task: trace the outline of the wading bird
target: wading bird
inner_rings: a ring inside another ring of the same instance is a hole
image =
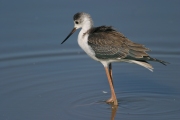
[[[63,44],[77,29],[81,28],[81,31],[79,32],[78,39],[78,43],[81,48],[93,59],[102,63],[105,69],[108,80],[110,86],[111,94],[111,98],[106,101],[108,103],[113,103],[114,105],[118,105],[118,103],[114,89],[113,83],[112,72],[112,67],[111,63],[114,62],[121,62],[134,63],[142,66],[150,70],[151,72],[154,68],[146,61],[153,61],[163,63],[161,64],[166,65],[167,62],[154,58],[151,57],[145,52],[150,50],[143,46],[145,45],[138,44],[131,41],[121,33],[117,31],[110,26],[105,26],[93,27],[93,22],[91,17],[89,14],[82,12],[78,13],[76,13],[73,18],[74,20],[74,27],[73,29],[61,44]]]

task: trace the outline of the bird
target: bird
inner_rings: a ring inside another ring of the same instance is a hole
[[[110,100],[109,98],[106,102],[106,103],[116,105],[117,107],[118,103],[116,95],[114,88],[112,72],[112,63],[115,62],[121,62],[134,63],[144,67],[150,70],[151,71],[153,71],[153,67],[147,62],[149,61],[153,61],[161,63],[165,66],[168,62],[163,61],[152,57],[146,52],[150,50],[151,49],[146,48],[144,45],[133,42],[126,37],[121,33],[116,30],[111,26],[107,26],[103,25],[104,26],[94,27],[93,25],[93,21],[90,15],[90,14],[83,12],[77,12],[73,17],[74,23],[74,27],[67,37],[63,40],[61,44],[63,44],[77,29],[81,28],[81,29],[78,35],[78,43],[81,48],[93,59],[101,63],[104,67],[107,77],[110,88],[111,94]]]

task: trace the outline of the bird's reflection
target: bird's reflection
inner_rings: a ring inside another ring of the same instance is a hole
[[[109,120],[115,120],[115,118],[118,107],[117,105],[111,105],[111,119]]]

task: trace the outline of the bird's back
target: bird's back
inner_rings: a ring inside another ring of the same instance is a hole
[[[102,26],[94,28],[93,28],[88,31],[89,32],[88,43],[92,48],[95,52],[97,57],[100,59],[122,59],[127,57],[130,56],[134,58],[143,58],[143,56],[147,56],[149,55],[145,52],[149,50],[150,49],[145,48],[143,45],[135,43],[131,41],[122,34],[123,33],[118,32],[111,27],[107,26]]]
[[[92,28],[86,32],[89,34],[88,39],[88,45],[94,50],[96,58],[100,59],[101,60],[107,60],[112,59],[117,60],[133,60],[141,62],[154,61],[160,62],[161,63],[165,65],[166,63],[166,62],[150,57],[147,52],[149,49],[145,47],[145,46],[131,41],[121,33],[119,32],[118,32],[110,26],[102,26],[98,27]]]

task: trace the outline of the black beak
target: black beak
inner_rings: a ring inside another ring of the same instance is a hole
[[[63,44],[76,30],[76,28],[73,28],[73,29],[65,39],[61,44]]]

